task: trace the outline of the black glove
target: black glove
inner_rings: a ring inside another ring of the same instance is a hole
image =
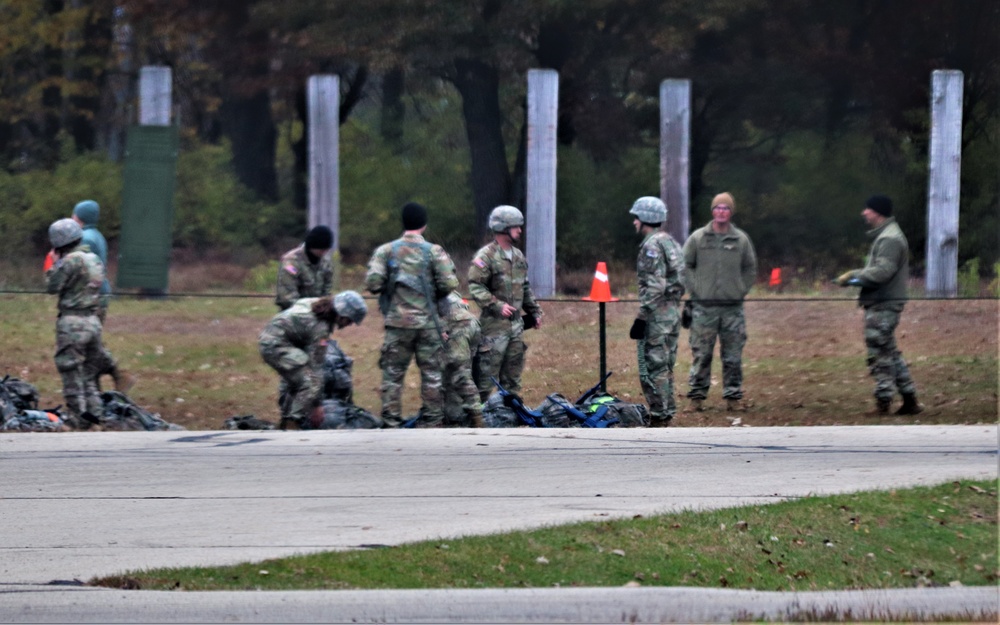
[[[681,326],[685,329],[689,329],[691,326],[693,318],[693,306],[689,300],[685,302],[682,312],[681,319]]]
[[[533,314],[529,313],[525,313],[523,317],[522,316],[524,330],[528,330],[537,327],[537,319]]]
[[[645,339],[646,329],[646,321],[642,319],[635,319],[629,333],[629,337],[634,340],[640,340]]]

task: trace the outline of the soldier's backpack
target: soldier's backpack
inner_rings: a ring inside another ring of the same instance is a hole
[[[223,422],[223,429],[230,430],[272,430],[276,428],[275,424],[269,421],[257,418],[253,415],[246,415],[233,417]]]
[[[7,375],[0,382],[0,423],[5,422],[19,413],[26,410],[38,410],[39,394],[35,386],[21,379]]]
[[[69,430],[65,426],[60,414],[56,411],[46,411],[30,409],[21,411],[2,423],[0,430],[9,431],[34,432],[61,431]]]
[[[594,414],[603,407],[607,408],[605,418],[618,420],[614,427],[647,427],[650,422],[649,410],[645,404],[640,404],[625,402],[609,394],[597,394],[589,397],[582,403],[577,404],[578,408],[586,414]]]
[[[104,405],[104,417],[101,421],[101,425],[107,430],[114,431],[146,431],[185,430],[186,428],[163,420],[158,413],[153,413],[140,407],[124,394],[116,391],[107,391],[100,394]]]
[[[484,423],[484,427],[493,428],[504,428],[519,427],[525,424],[510,406],[505,403],[502,395],[498,392],[492,394],[483,405],[482,414]]]
[[[327,341],[327,350],[323,365],[323,374],[324,382],[322,395],[324,399],[338,399],[350,403],[352,402],[353,394],[352,372],[353,360],[341,350],[336,340]]]
[[[303,425],[303,429],[378,429],[383,427],[383,420],[379,417],[352,403],[337,399],[325,399],[322,403],[324,416],[322,422],[315,428],[309,427],[313,425],[306,421]]]

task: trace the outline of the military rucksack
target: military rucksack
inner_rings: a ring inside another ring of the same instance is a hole
[[[269,421],[257,418],[253,415],[246,415],[242,416],[238,416],[227,419],[223,424],[223,429],[230,430],[272,430],[276,428],[275,424]]]
[[[116,391],[101,392],[101,398],[104,403],[104,417],[101,421],[101,425],[107,430],[118,431],[145,431],[186,430],[182,426],[176,425],[163,420],[158,413],[153,413],[144,409],[136,404],[124,394]]]
[[[353,396],[352,370],[353,360],[343,352],[336,341],[331,339],[327,343],[327,349],[323,365],[323,399],[338,399],[350,403]]]
[[[303,425],[303,429],[376,429],[382,428],[384,424],[381,418],[352,403],[346,402],[339,399],[327,399],[322,402],[324,417],[322,422],[315,428],[309,427],[308,421]]]
[[[15,416],[23,410],[38,410],[39,394],[37,388],[33,385],[21,379],[7,375],[0,382],[0,423],[4,422]]]

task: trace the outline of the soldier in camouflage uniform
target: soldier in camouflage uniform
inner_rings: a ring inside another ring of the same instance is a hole
[[[535,298],[527,276],[528,265],[524,255],[515,245],[523,232],[524,220],[521,211],[512,206],[503,205],[494,208],[489,217],[489,226],[494,235],[494,240],[479,250],[472,259],[468,273],[470,295],[479,307],[482,336],[479,348],[479,377],[477,384],[481,399],[484,403],[495,389],[490,377],[496,377],[504,388],[513,393],[519,393],[527,346],[523,339],[523,330],[541,327],[543,313]]]
[[[468,305],[457,292],[452,292],[448,297],[448,309],[442,318],[446,320],[448,338],[446,343],[445,364],[443,375],[443,387],[445,425],[457,427],[483,427],[482,408],[478,390],[474,380],[473,363],[480,341],[481,333],[479,321],[470,310]]]
[[[846,272],[835,280],[842,286],[860,286],[859,303],[864,309],[864,332],[869,370],[876,382],[874,394],[876,401],[875,414],[888,414],[896,390],[902,395],[903,403],[895,415],[915,415],[923,411],[923,407],[917,400],[915,384],[898,348],[894,334],[907,299],[908,263],[909,256],[908,241],[892,215],[892,200],[885,196],[873,196],[867,200],[862,216],[870,227],[868,235],[873,241],[866,266],[862,269]]]
[[[291,307],[277,314],[262,331],[258,340],[259,352],[266,363],[277,371],[282,378],[284,395],[281,402],[281,429],[308,427],[313,424],[309,420],[322,421],[321,397],[323,386],[323,366],[326,355],[326,341],[335,328],[343,328],[351,324],[360,324],[367,312],[367,305],[356,291],[344,291],[333,297],[301,298]]]
[[[719,340],[723,379],[723,398],[727,403],[727,410],[744,410],[743,394],[742,353],[747,339],[743,300],[755,282],[758,262],[749,236],[730,221],[736,205],[731,194],[722,192],[714,197],[711,204],[713,219],[705,226],[694,231],[684,245],[685,283],[689,296],[691,319],[689,339],[692,351],[692,363],[689,375],[689,410],[701,411],[709,390],[711,369],[716,336]]]
[[[639,312],[630,330],[629,337],[638,341],[640,382],[649,407],[651,427],[667,427],[676,413],[674,391],[673,370],[676,359],[680,317],[679,302],[684,292],[683,278],[683,264],[680,247],[672,237],[660,227],[667,217],[667,208],[659,198],[646,196],[636,200],[630,210],[637,233],[643,236],[637,262],[638,297],[640,305]]]
[[[327,226],[320,225],[313,228],[306,235],[303,244],[289,251],[282,256],[278,269],[276,303],[281,311],[291,307],[297,299],[308,297],[322,297],[331,294],[333,279],[332,262],[328,254],[333,245],[333,233]]]
[[[85,430],[90,424],[99,422],[103,416],[103,405],[97,385],[97,376],[103,350],[101,321],[98,315],[101,285],[105,278],[104,267],[99,258],[81,243],[82,230],[74,220],[68,218],[55,221],[48,229],[54,263],[46,272],[47,292],[58,295],[58,317],[56,325],[56,342],[55,365],[61,376],[67,416],[65,421],[68,426]]]
[[[385,335],[379,362],[382,373],[381,395],[382,405],[381,417],[387,427],[398,427],[403,424],[401,400],[404,376],[414,356],[420,370],[422,405],[416,427],[440,427],[443,422],[442,376],[446,330],[438,313],[438,302],[459,286],[453,262],[443,247],[426,242],[423,235],[427,222],[427,210],[418,203],[408,203],[402,208],[403,236],[376,249],[369,262],[365,283],[368,291],[380,296],[380,307],[385,319]]]
[[[108,252],[106,240],[97,227],[100,214],[100,207],[98,203],[92,200],[85,200],[76,204],[73,210],[72,219],[82,227],[82,244],[87,246],[91,252],[97,255],[100,259],[106,274],[100,289],[100,301],[98,311],[98,315],[103,326],[105,322],[111,294],[111,287],[107,275],[107,262]],[[135,377],[121,369],[111,353],[104,348],[98,363],[98,378],[103,375],[110,375],[114,381],[115,389],[123,394],[128,392],[135,383]]]

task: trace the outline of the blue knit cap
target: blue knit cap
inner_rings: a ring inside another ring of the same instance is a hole
[[[92,200],[85,200],[80,202],[74,207],[73,214],[85,225],[89,225],[93,226],[97,224],[99,218],[100,208],[98,203]]]

